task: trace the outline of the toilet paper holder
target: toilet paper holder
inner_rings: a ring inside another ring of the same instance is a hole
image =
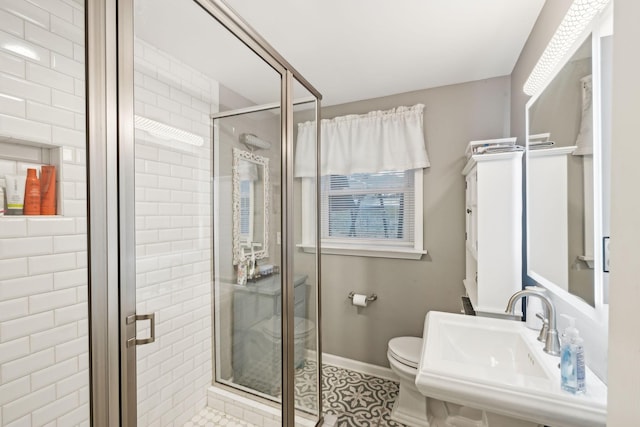
[[[367,301],[370,302],[377,300],[378,296],[374,293],[367,297]],[[348,298],[353,301],[354,295],[357,294],[353,291],[352,291],[348,294]]]

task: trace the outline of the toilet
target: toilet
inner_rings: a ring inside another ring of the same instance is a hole
[[[407,425],[423,427],[429,427],[429,420],[427,410],[427,397],[420,393],[415,384],[417,369],[422,349],[423,339],[418,337],[396,337],[389,341],[387,355],[391,369],[399,378],[400,383],[398,396],[394,404],[391,414],[391,419]]]

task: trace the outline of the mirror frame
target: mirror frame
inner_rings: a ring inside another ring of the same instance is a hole
[[[245,252],[240,239],[240,208],[241,202],[239,165],[242,160],[248,161],[262,167],[263,169],[263,206],[264,211],[263,220],[263,225],[262,248],[253,252],[256,259],[263,259],[269,257],[269,224],[270,196],[269,159],[251,152],[243,150],[237,148],[233,148],[232,183],[233,192],[232,199],[232,220],[233,228],[232,232],[233,248],[233,264],[237,265],[251,256]]]
[[[604,31],[613,19],[613,6],[611,2],[600,14],[595,17],[546,79],[543,85],[530,97],[525,107],[525,144],[526,174],[525,178],[526,186],[526,215],[529,216],[529,202],[530,186],[529,167],[530,161],[529,138],[530,132],[529,111],[541,95],[588,37],[592,35],[593,118],[593,133],[594,137],[593,150],[593,189],[594,195],[593,199],[594,207],[593,213],[594,259],[594,300],[595,308],[580,298],[566,291],[559,286],[532,270],[530,263],[530,243],[529,220],[526,221],[525,230],[527,241],[526,247],[527,265],[526,275],[538,284],[546,288],[557,297],[574,307],[580,312],[591,318],[596,319],[608,318],[608,304],[604,304],[603,277],[603,248],[601,243],[603,238],[602,225],[602,172],[601,168],[602,154],[601,146],[602,142],[601,89],[601,37],[605,36]]]

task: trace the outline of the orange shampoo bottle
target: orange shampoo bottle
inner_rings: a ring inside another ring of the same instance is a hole
[[[28,169],[25,187],[24,208],[24,215],[40,215],[41,197],[40,183],[38,178],[36,169]]]

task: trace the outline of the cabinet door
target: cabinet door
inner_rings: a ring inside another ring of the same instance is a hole
[[[475,258],[477,256],[477,179],[477,172],[474,168],[466,177],[466,242],[467,246],[472,252]]]

